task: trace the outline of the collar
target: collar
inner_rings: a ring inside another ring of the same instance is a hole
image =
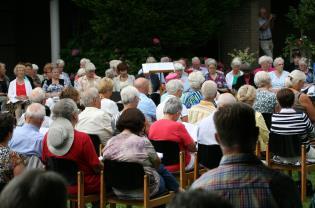
[[[240,153],[238,154],[234,154],[224,155],[221,160],[220,163],[220,165],[239,164],[242,163],[244,164],[248,164],[261,165],[262,163],[254,154],[250,153]]]
[[[85,107],[84,111],[91,111],[100,110],[98,108],[94,107]]]
[[[214,106],[213,102],[202,100],[200,101],[200,105],[202,105],[208,107],[214,107],[215,109],[215,104]]]
[[[280,111],[280,113],[296,113],[296,111],[292,108],[282,108]]]
[[[36,131],[39,131],[39,128],[32,124],[28,123],[24,123],[23,127],[25,128],[32,129]]]

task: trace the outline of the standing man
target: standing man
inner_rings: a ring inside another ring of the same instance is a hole
[[[259,38],[260,46],[264,53],[268,56],[273,57],[273,46],[271,29],[273,26],[274,15],[268,13],[266,9],[267,8],[262,7],[259,12],[259,17],[258,21],[259,27]]]

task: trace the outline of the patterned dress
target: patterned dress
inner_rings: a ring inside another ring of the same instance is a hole
[[[217,70],[216,72],[216,76],[215,79],[212,79],[209,73],[205,76],[206,80],[210,80],[214,81],[217,85],[218,90],[219,89],[223,89],[228,88],[226,80],[223,72]]]
[[[253,109],[258,112],[263,113],[273,113],[277,102],[275,93],[265,90],[261,89],[257,89],[256,94],[256,100],[253,106]]]
[[[10,150],[9,147],[1,146],[0,147],[0,183],[8,183],[13,177],[13,171],[16,166],[23,162],[23,161],[17,153]]]

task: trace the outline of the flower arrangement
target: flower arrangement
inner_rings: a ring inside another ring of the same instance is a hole
[[[250,52],[250,48],[248,47],[243,50],[237,49],[239,50],[235,49],[232,49],[234,50],[230,53],[227,54],[232,57],[232,59],[236,57],[239,57],[243,63],[247,63],[251,65],[254,64],[257,59],[257,53],[253,52]]]

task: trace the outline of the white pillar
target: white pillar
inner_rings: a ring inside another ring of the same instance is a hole
[[[50,0],[50,25],[51,43],[51,62],[54,63],[55,63],[58,58],[60,58],[60,35],[59,16],[59,0]]]

